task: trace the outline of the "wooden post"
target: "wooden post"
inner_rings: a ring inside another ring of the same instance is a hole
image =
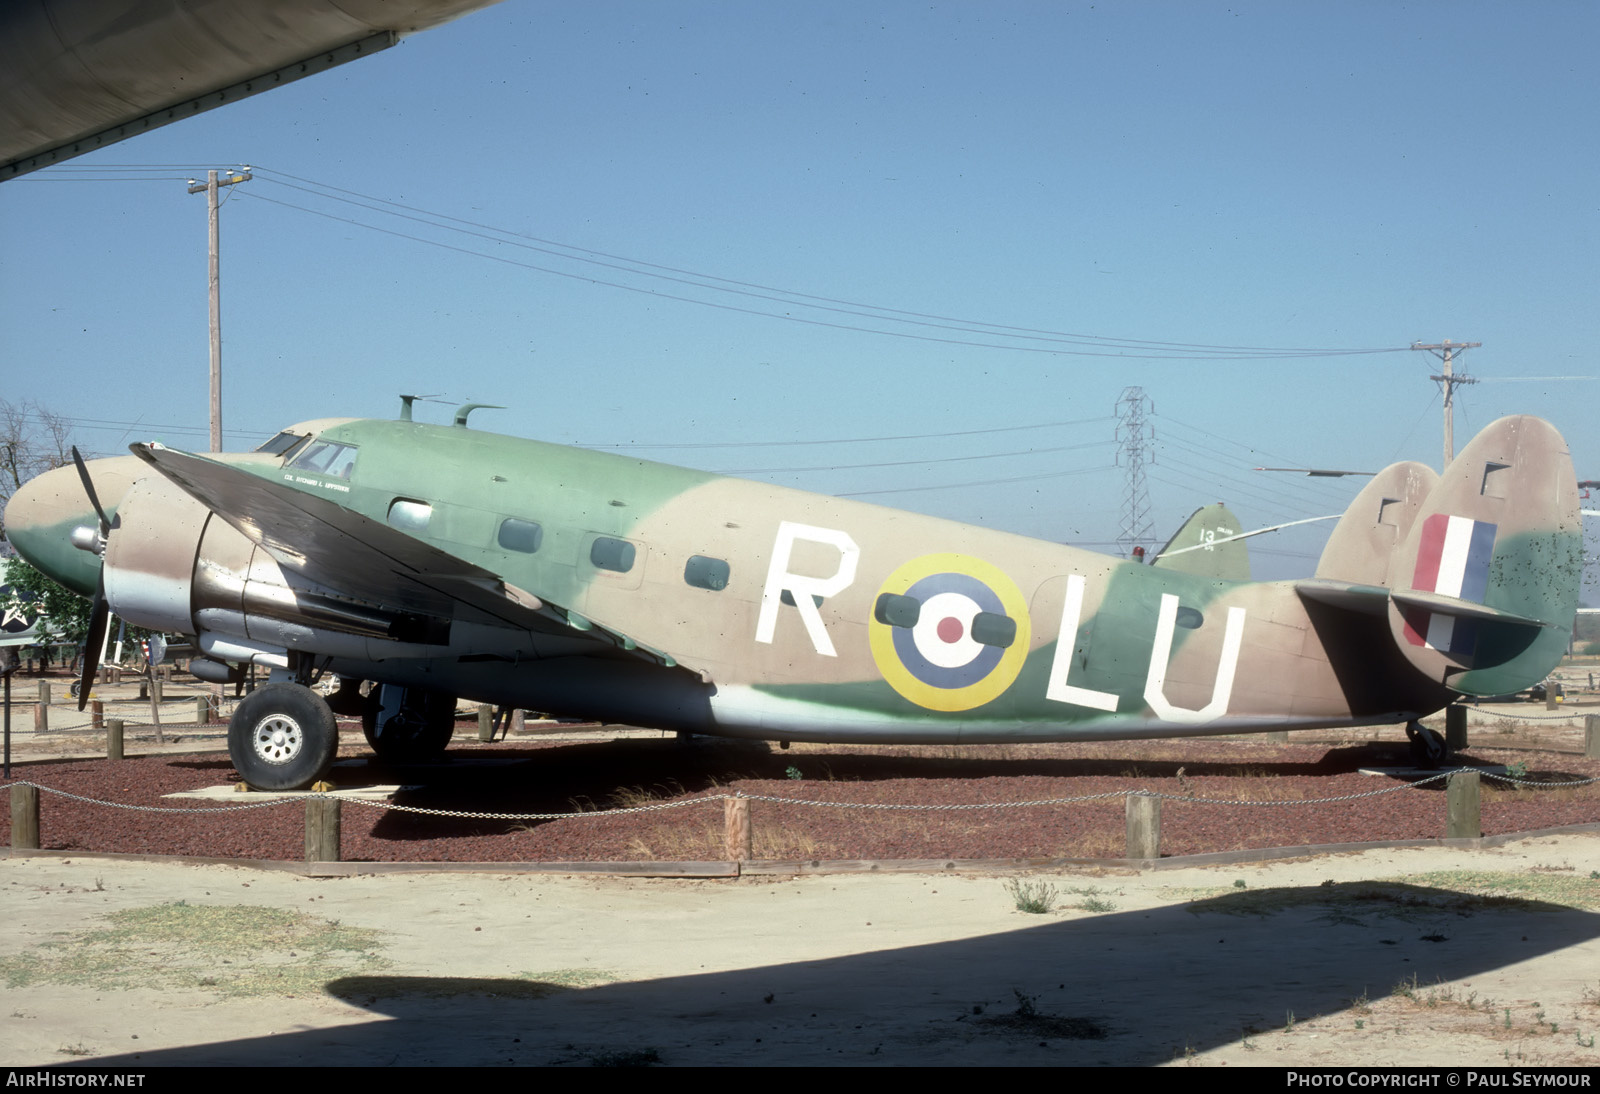
[[[1478,771],[1457,771],[1447,777],[1447,838],[1480,838],[1482,834],[1480,815],[1480,779]]]
[[[1600,758],[1600,715],[1591,715],[1585,716],[1585,757],[1590,758]]]
[[[105,726],[107,735],[107,756],[109,760],[118,761],[124,759],[124,720],[119,718],[111,718],[106,720]]]
[[[1545,701],[1545,710],[1550,711],[1558,709],[1558,699],[1553,685],[1547,686]]]
[[[479,704],[477,709],[478,729],[478,739],[482,742],[492,742],[494,729],[493,722],[493,711],[491,706],[487,704]]]
[[[36,733],[49,733],[49,709],[51,690],[49,682],[41,679],[38,683],[38,700],[35,710],[34,728]]]
[[[520,736],[525,732],[525,711],[521,709],[517,709],[512,712],[511,724],[508,732],[508,736],[513,733]]]
[[[150,680],[150,686],[149,697],[152,723],[155,729],[156,745],[164,745],[164,735],[161,722],[160,705],[162,701],[163,679],[152,673]]]
[[[96,699],[89,702],[89,707],[91,719],[91,728],[102,728],[104,723],[104,701]]]
[[[1447,754],[1468,748],[1467,722],[1467,709],[1459,704],[1454,704],[1446,708],[1446,732],[1445,737]]]
[[[307,862],[340,862],[341,802],[336,798],[313,796],[306,799],[305,857]]]
[[[12,848],[17,850],[36,849],[40,848],[39,796],[37,787],[18,783],[11,786],[10,792],[12,819]]]
[[[1126,857],[1130,859],[1159,859],[1161,798],[1142,792],[1127,795],[1125,799],[1126,811]]]
[[[749,861],[753,855],[753,834],[751,822],[749,799],[736,796],[725,800],[725,857],[730,861]]]
[[[196,698],[196,710],[195,721],[197,725],[207,725],[210,721],[210,703],[209,696],[202,695]]]

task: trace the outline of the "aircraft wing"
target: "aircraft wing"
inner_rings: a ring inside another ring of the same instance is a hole
[[[672,668],[678,662],[669,655],[638,643],[629,636],[509,584],[493,573],[324,497],[311,494],[216,461],[153,444],[135,444],[130,450],[269,554],[285,569],[355,600],[444,619],[461,615],[464,608],[517,628],[566,637],[584,637]]]
[[[497,0],[233,0],[229,3],[131,2],[127,0],[30,0],[0,4],[0,179],[9,179],[393,46],[402,36],[450,21]]]

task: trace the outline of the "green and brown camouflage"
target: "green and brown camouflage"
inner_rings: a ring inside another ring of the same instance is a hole
[[[199,457],[152,445],[87,467],[115,521],[104,546],[105,593],[114,612],[139,625],[191,634],[220,671],[249,661],[302,680],[312,666],[361,680],[557,714],[715,734],[783,740],[938,742],[1129,738],[1411,721],[1457,698],[1523,688],[1545,677],[1564,649],[1576,605],[1582,551],[1576,485],[1565,443],[1550,425],[1527,416],[1494,422],[1439,476],[1420,464],[1398,464],[1374,478],[1339,523],[1311,580],[1251,583],[1242,542],[1219,543],[1239,527],[1220,506],[1197,511],[1158,566],[836,497],[470,429],[463,410],[454,426],[332,418],[294,426],[256,453]],[[15,495],[6,522],[18,551],[59,580],[90,596],[99,574],[93,515],[73,468],[39,477]]]

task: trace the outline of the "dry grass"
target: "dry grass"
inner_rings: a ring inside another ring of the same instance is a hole
[[[327,982],[338,977],[382,969],[390,963],[378,955],[380,933],[280,909],[253,906],[195,905],[179,902],[110,913],[107,928],[66,934],[24,953],[0,959],[0,975],[9,989],[47,983],[114,989],[141,988],[207,990],[228,996],[293,995],[319,992]]]
[[[636,861],[720,861],[726,857],[725,830],[721,824],[703,823],[695,825],[663,825],[645,829],[626,844],[629,855]],[[840,849],[818,841],[800,827],[762,822],[752,827],[752,858],[756,860],[805,861],[844,857]]]
[[[1518,804],[1535,800],[1564,802],[1591,801],[1600,799],[1600,784],[1590,784],[1583,786],[1558,786],[1547,788],[1521,786],[1501,782],[1495,779],[1481,779],[1480,784],[1480,800],[1484,803]]]

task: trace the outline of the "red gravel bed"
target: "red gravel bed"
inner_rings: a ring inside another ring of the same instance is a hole
[[[446,765],[410,771],[335,768],[340,786],[399,782],[395,805],[494,813],[566,813],[680,801],[732,792],[826,802],[931,806],[1011,803],[1146,790],[1167,795],[1240,800],[1251,804],[1165,801],[1161,850],[1168,855],[1316,844],[1438,838],[1445,834],[1444,782],[1346,801],[1312,804],[1310,800],[1369,794],[1405,784],[1358,773],[1358,767],[1403,764],[1405,747],[1388,744],[1273,743],[1262,739],[1125,742],[1079,745],[900,747],[798,746],[787,752],[754,743],[633,739],[587,743],[456,744]],[[751,806],[757,859],[1115,858],[1123,855],[1124,807],[1121,797],[1068,804],[986,809],[892,811],[756,802]],[[714,801],[666,811],[529,821],[433,817],[351,802],[343,808],[342,857],[350,861],[564,861],[713,860],[723,858],[723,806]],[[296,802],[261,809],[173,814],[108,808],[43,793],[40,840],[45,849],[294,860],[304,857],[304,809]],[[227,803],[165,799],[163,794],[238,781],[224,753],[65,761],[18,765],[12,775],[55,790],[132,805],[218,810]],[[1600,822],[1600,785],[1513,790],[1485,779],[1481,822],[1486,835]],[[1600,776],[1600,762],[1567,753],[1472,749],[1465,757],[1470,764],[1524,763],[1541,784]],[[0,838],[9,842],[9,811],[2,811]],[[347,737],[345,754],[362,754]]]

